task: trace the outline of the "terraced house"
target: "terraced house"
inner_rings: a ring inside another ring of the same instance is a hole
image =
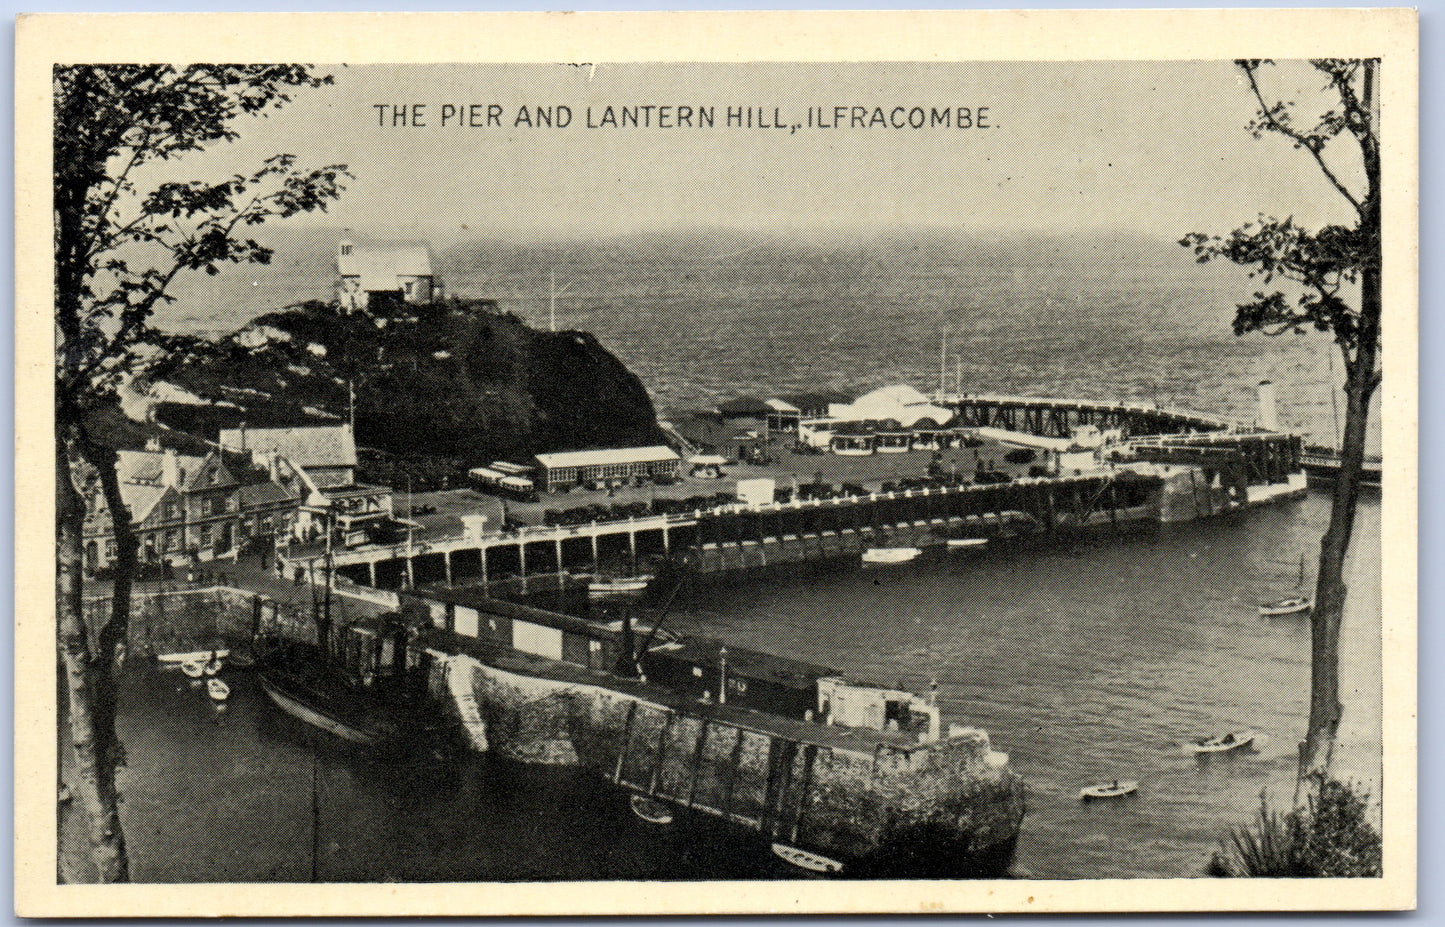
[[[307,487],[298,469],[276,455],[255,460],[251,455],[215,450],[203,456],[184,455],[153,445],[142,451],[118,451],[117,468],[121,494],[137,536],[140,562],[181,564],[235,558],[248,549],[268,551],[278,539],[290,535]],[[118,553],[112,520],[97,480],[86,482],[87,514],[84,536],[86,569],[93,574],[111,567]]]

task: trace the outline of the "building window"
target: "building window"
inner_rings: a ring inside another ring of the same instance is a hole
[[[163,511],[163,516],[165,520],[173,520],[176,516],[176,506],[174,502],[169,501],[165,503]]]
[[[260,521],[260,531],[264,534],[269,534],[272,530],[272,520],[270,516],[263,516]]]
[[[204,547],[206,546],[210,546],[212,542],[212,533],[211,526],[207,525],[200,528],[200,545]]]
[[[114,559],[117,555],[117,543],[115,539],[111,538],[106,540],[105,545],[105,551],[107,559]]]
[[[344,256],[351,255],[353,246],[349,243],[341,244],[341,254]]]
[[[178,549],[178,539],[176,530],[170,529],[165,532],[165,551],[172,551]]]

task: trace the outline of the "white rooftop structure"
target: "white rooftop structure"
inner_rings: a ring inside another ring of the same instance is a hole
[[[913,387],[905,384],[899,384],[880,388],[868,393],[849,404],[834,404],[829,406],[829,417],[841,421],[897,421],[901,427],[910,428],[927,418],[935,425],[946,425],[954,416],[953,411],[933,404],[929,398]]]
[[[646,446],[648,447],[603,449],[545,453],[535,455],[540,465],[549,469],[625,464],[643,461],[681,460],[679,455],[668,446]]]

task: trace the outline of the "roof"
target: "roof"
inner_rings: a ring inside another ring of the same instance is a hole
[[[289,502],[296,497],[276,483],[265,482],[241,487],[238,491],[239,504],[243,507],[257,506],[281,502]]]
[[[158,484],[162,483],[164,451],[117,450],[116,470],[118,479],[123,486],[128,483],[137,484],[147,483]],[[205,458],[177,454],[177,462],[180,472],[180,482],[184,483],[187,476],[196,473]]]
[[[803,411],[815,409],[826,410],[830,405],[851,403],[853,396],[837,391],[819,391],[780,395],[767,403],[772,407],[779,408],[775,403],[781,403],[792,409]],[[779,411],[789,411],[789,408],[780,408]]]
[[[667,446],[649,446],[647,447],[586,450],[537,454],[536,459],[541,466],[550,469],[618,464],[680,460],[679,455]]]
[[[748,416],[764,417],[772,410],[772,406],[761,399],[754,397],[739,397],[719,404],[717,408],[718,413],[725,418],[743,417]]]
[[[350,254],[338,254],[337,265],[339,275],[345,277],[360,277],[363,290],[388,290],[397,288],[396,278],[400,276],[431,277],[432,273],[430,250],[426,245],[408,242],[377,242],[352,245]]]
[[[265,452],[276,451],[294,465],[306,469],[333,467],[356,467],[357,459],[354,437],[349,424],[277,428],[222,429],[219,436],[219,444],[228,448]]]
[[[133,524],[138,524],[144,521],[154,509],[156,505],[166,493],[168,488],[156,485],[122,484],[120,488],[122,499],[129,510]]]

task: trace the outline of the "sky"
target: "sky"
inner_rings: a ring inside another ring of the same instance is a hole
[[[705,227],[786,233],[793,231],[883,232],[901,227],[1033,231],[1118,230],[1176,237],[1189,230],[1223,232],[1266,212],[1316,225],[1350,218],[1309,158],[1279,138],[1254,139],[1245,128],[1255,109],[1247,86],[1230,62],[1107,63],[427,65],[322,66],[335,84],[298,92],[291,105],[262,119],[239,122],[240,141],[162,168],[187,178],[248,169],[270,154],[289,151],[307,165],[345,163],[356,177],[327,215],[302,218],[299,224],[381,230],[393,235],[562,236]],[[1281,97],[1302,101],[1301,119],[1311,119],[1325,108],[1318,81],[1297,63],[1285,62],[1271,76]],[[630,107],[648,125],[624,125],[622,107]],[[553,127],[538,126],[537,107],[550,108]],[[692,108],[692,127],[681,125],[684,106]],[[713,125],[701,127],[703,110],[711,110]],[[744,124],[729,125],[730,108]]]

